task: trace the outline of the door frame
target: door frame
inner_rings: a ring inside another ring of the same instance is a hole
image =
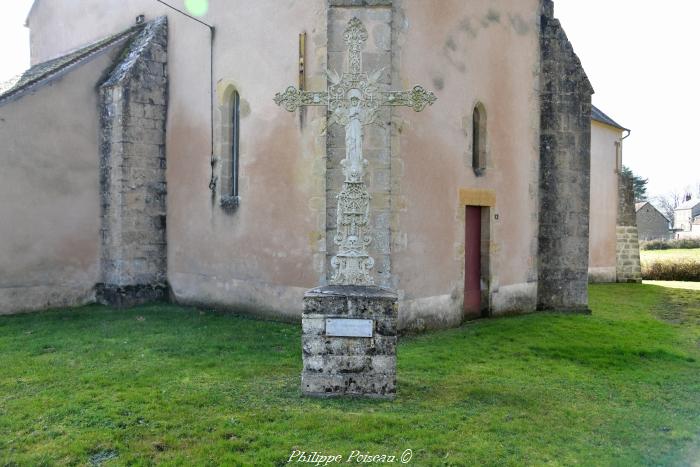
[[[465,189],[459,189],[459,207],[463,221],[461,228],[461,234],[464,242],[466,233],[466,206],[481,207],[481,217],[480,254],[481,262],[480,266],[481,284],[481,312],[479,317],[492,317],[491,296],[492,273],[493,227],[494,219],[498,219],[495,208],[496,202],[495,192],[491,190]],[[462,257],[462,287],[465,283],[466,267],[466,257]],[[464,314],[464,303],[462,303],[462,311]],[[466,243],[463,254],[466,255]],[[461,298],[464,300],[464,290]]]

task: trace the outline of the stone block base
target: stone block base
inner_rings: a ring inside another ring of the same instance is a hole
[[[132,285],[121,286],[102,284],[96,285],[96,301],[101,304],[112,306],[118,308],[126,308],[150,302],[163,301],[167,301],[169,297],[169,287],[165,284],[154,284]]]
[[[623,226],[619,225],[616,227],[617,239],[617,266],[616,268],[617,282],[621,282],[640,283],[642,280],[638,235],[638,230],[636,226]]]
[[[304,395],[321,397],[338,396],[356,396],[394,398],[396,391],[396,354],[398,309],[396,293],[388,289],[374,286],[326,286],[310,290],[304,296],[304,309],[302,317],[302,346],[303,354],[302,391]]]

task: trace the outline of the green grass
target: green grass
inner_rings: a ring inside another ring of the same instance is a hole
[[[695,261],[700,262],[700,249],[671,249],[667,250],[640,250],[640,257],[642,262],[667,261]]]
[[[301,398],[299,388],[301,364],[300,326],[258,321],[170,306],[150,306],[124,311],[92,306],[78,309],[0,318],[0,465],[127,465],[284,465],[293,449],[347,455],[353,450],[373,453],[399,454],[409,447],[414,452],[412,465],[688,465],[700,458],[700,292],[633,284],[591,286],[591,316],[541,314],[473,322],[455,329],[400,340],[398,395],[394,402],[371,400],[324,400]]]

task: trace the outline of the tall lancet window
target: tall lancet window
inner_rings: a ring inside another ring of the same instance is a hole
[[[486,167],[486,143],[487,139],[486,120],[486,112],[484,106],[479,103],[473,109],[472,147],[472,163],[473,169],[476,175],[479,176],[484,174]]]
[[[232,110],[231,115],[231,169],[231,190],[230,195],[237,198],[239,195],[239,156],[240,120],[240,97],[238,91],[234,89],[231,99],[231,106]]]
[[[236,208],[239,203],[239,165],[240,143],[240,96],[238,90],[231,85],[226,90],[222,99],[221,114],[221,131],[220,183],[221,207],[226,208]]]

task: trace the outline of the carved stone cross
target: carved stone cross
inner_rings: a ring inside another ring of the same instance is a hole
[[[408,106],[418,112],[435,102],[436,96],[419,85],[408,91],[380,91],[376,84],[384,69],[368,73],[362,71],[362,50],[368,38],[367,30],[359,19],[352,17],[344,33],[344,40],[348,48],[348,71],[339,76],[333,71],[326,72],[331,83],[327,91],[304,91],[291,86],[283,93],[276,94],[274,101],[291,112],[302,106],[328,106],[329,116],[327,126],[337,124],[345,126],[345,158],[341,163],[345,177],[342,190],[337,196],[337,233],[334,240],[339,252],[330,260],[334,271],[330,281],[333,285],[373,285],[373,280],[369,272],[375,260],[369,256],[367,249],[372,240],[369,222],[369,210],[370,196],[364,182],[364,170],[368,162],[363,158],[363,126],[374,123],[379,106]]]

